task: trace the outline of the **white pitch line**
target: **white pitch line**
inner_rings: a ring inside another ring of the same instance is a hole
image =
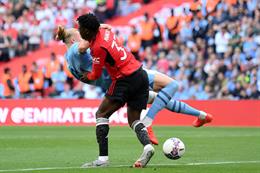
[[[60,170],[75,169],[80,169],[80,167],[47,167],[43,168],[31,168],[17,169],[1,170],[0,171],[1,172],[17,172],[32,171],[39,171],[43,170],[41,171],[48,170]]]
[[[148,166],[191,166],[208,165],[214,165],[231,164],[238,164],[255,163],[260,163],[260,160],[256,160],[252,161],[232,161],[208,162],[202,162],[192,163],[174,164],[148,164]],[[0,170],[0,172],[18,172],[33,171],[37,171],[54,170],[60,170],[77,169],[86,169],[88,168],[74,167],[47,167],[43,168],[32,168],[16,169]],[[109,168],[114,168],[127,167],[131,167],[131,165],[113,165],[108,167]]]

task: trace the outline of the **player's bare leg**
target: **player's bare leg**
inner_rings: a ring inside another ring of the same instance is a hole
[[[154,149],[150,142],[146,128],[143,123],[139,120],[140,118],[141,110],[136,110],[130,107],[129,106],[127,110],[128,114],[128,120],[129,124],[136,134],[138,139],[140,142],[144,147],[144,149],[141,155],[134,164],[133,167],[139,167],[141,168],[146,166],[154,154]]]
[[[122,106],[122,104],[111,100],[105,97],[102,102],[96,114],[96,134],[97,140],[99,147],[99,158],[91,162],[86,163],[82,165],[83,168],[96,167],[104,167],[109,165],[108,150],[108,143],[109,123],[109,117]]]

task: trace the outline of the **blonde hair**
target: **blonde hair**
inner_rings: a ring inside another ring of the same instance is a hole
[[[60,40],[64,42],[65,44],[69,44],[72,37],[73,36],[74,36],[76,30],[75,28],[65,29],[64,27],[60,26],[58,26],[58,29],[56,35],[56,40]]]

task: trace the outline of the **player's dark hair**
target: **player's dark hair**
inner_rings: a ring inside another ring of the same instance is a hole
[[[95,15],[91,13],[87,13],[87,14],[82,15],[77,18],[77,20],[79,24],[79,31],[82,38],[86,40],[90,41],[95,37],[98,32],[100,25],[100,23],[98,19]]]

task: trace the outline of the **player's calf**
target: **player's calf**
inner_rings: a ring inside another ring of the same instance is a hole
[[[96,135],[97,141],[99,145],[99,155],[100,157],[105,156],[109,157],[108,156],[108,138],[109,128],[109,124],[108,126],[109,120],[106,118],[97,118],[96,127]]]
[[[148,136],[147,130],[143,123],[138,120],[137,120],[133,122],[131,126],[131,127],[136,133],[138,139],[143,146],[145,146],[149,144],[150,144],[150,140]]]
[[[109,120],[106,118],[97,118],[96,121],[96,134],[97,142],[99,146],[99,155],[98,159],[91,162],[86,163],[82,165],[83,168],[94,167],[102,167],[107,166],[109,165],[108,148],[108,141],[109,125]]]

